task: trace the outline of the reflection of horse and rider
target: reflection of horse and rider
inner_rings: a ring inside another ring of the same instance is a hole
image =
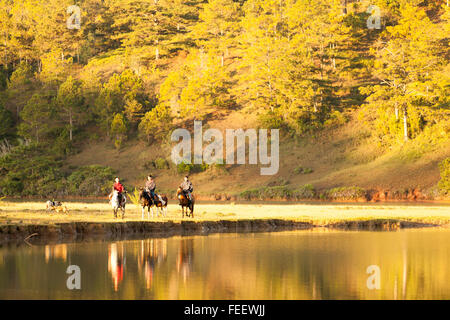
[[[113,243],[109,245],[108,252],[108,270],[111,274],[113,282],[114,291],[118,292],[119,284],[123,281],[124,270],[126,263],[126,258],[124,250],[124,245],[122,241],[117,243]]]
[[[162,215],[166,216],[168,200],[166,196],[156,193],[156,183],[155,179],[152,175],[148,175],[144,186],[139,193],[139,198],[142,208],[142,218],[144,218],[144,210],[146,206],[148,209],[148,218],[151,210],[153,218],[153,206],[157,207],[157,214],[159,209]],[[193,195],[193,185],[188,176],[185,176],[183,181],[177,189],[177,199],[179,200],[179,204],[182,208],[182,216],[183,218],[186,210],[186,216],[188,216],[187,209],[189,208],[190,212],[189,216],[193,217],[193,209],[195,201]],[[122,218],[124,217],[125,211],[125,207],[126,197],[122,194],[126,192],[124,187],[121,183],[119,177],[116,177],[113,185],[112,192],[109,196],[114,212],[114,216],[117,217],[117,212],[120,208],[122,211]]]

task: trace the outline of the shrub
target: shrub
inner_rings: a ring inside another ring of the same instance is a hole
[[[294,198],[297,200],[306,199],[312,199],[316,197],[316,192],[313,186],[314,185],[308,184],[305,185],[293,191],[292,196]]]
[[[114,170],[109,167],[105,167],[98,165],[92,165],[79,168],[70,175],[67,179],[67,189],[70,194],[84,196],[90,196],[94,195],[99,196],[108,194],[112,184],[115,174]]]
[[[329,117],[324,123],[325,126],[330,127],[336,126],[340,126],[344,124],[348,121],[345,115],[342,113],[338,111],[333,111],[329,116]]]
[[[335,200],[353,200],[364,197],[366,196],[366,192],[364,189],[357,187],[337,187],[339,188],[334,188],[329,190],[326,192],[326,196],[328,199]]]
[[[450,157],[444,160],[439,164],[440,174],[441,178],[438,184],[439,189],[445,194],[450,194]]]
[[[48,155],[49,146],[36,144],[24,145],[13,148],[10,153],[0,157],[0,192],[5,195],[40,196],[46,196],[64,191],[64,186],[63,184],[64,176],[61,170],[61,162],[53,155]]]
[[[293,199],[297,200],[306,199],[311,199],[315,197],[316,193],[312,185],[308,184],[297,189],[291,189],[286,186],[282,186],[266,187],[251,189],[244,191],[240,193],[240,197],[247,200],[255,200],[278,199]]]
[[[169,164],[167,160],[163,158],[157,158],[154,162],[154,167],[157,169],[161,169],[159,170],[165,169],[169,169]]]
[[[193,167],[193,164],[190,164],[188,163],[183,162],[177,165],[177,172],[181,174],[186,174],[190,173]]]
[[[300,173],[307,174],[312,173],[313,171],[313,169],[309,168],[306,167],[306,168],[299,166],[294,169],[294,173],[297,174],[302,174]]]
[[[135,205],[139,205],[139,197],[140,191],[136,188],[135,187],[133,192],[128,194],[128,196],[133,204]]]
[[[181,174],[186,174],[202,172],[206,171],[210,166],[209,165],[204,163],[202,164],[190,164],[183,162],[177,165],[177,172]]]

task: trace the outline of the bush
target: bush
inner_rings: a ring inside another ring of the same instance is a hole
[[[357,187],[337,187],[339,188],[334,188],[327,191],[326,194],[326,198],[333,200],[354,200],[360,198],[362,198],[366,196],[366,192],[364,189]]]
[[[286,186],[263,187],[261,188],[250,189],[240,193],[240,197],[247,200],[256,200],[279,199],[292,199],[296,200],[309,199],[315,198],[316,193],[312,185],[308,184],[301,187],[297,189],[291,189]]]
[[[439,189],[445,194],[450,194],[450,157],[444,160],[439,164],[440,174],[441,178],[438,184]]]
[[[190,164],[188,163],[183,162],[177,165],[177,172],[180,174],[186,173],[186,174],[190,173],[193,167],[193,164]]]
[[[291,196],[297,200],[308,199],[314,199],[316,196],[316,192],[312,184],[306,184],[298,189],[294,190]]]
[[[109,167],[105,167],[98,165],[91,165],[87,166],[81,167],[72,173],[67,179],[67,190],[70,194],[82,196],[99,196],[108,194],[111,188],[112,182],[115,176],[115,173],[113,169]]]
[[[61,170],[61,162],[53,155],[48,155],[49,145],[30,144],[16,147],[12,149],[10,153],[0,157],[0,193],[6,195],[15,196],[19,195],[26,196],[46,196],[59,193],[64,192],[64,175]]]
[[[297,174],[302,174],[300,173],[307,174],[312,173],[313,171],[313,169],[309,168],[306,167],[306,168],[299,166],[294,169],[294,173]]]
[[[154,167],[157,169],[163,170],[164,169],[169,169],[169,164],[167,160],[163,158],[157,158],[154,162]]]
[[[202,164],[190,164],[183,162],[177,165],[177,172],[180,174],[186,174],[202,172],[206,171],[209,167],[209,165],[204,163]]]

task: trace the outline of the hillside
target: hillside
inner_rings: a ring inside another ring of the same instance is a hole
[[[449,7],[444,1],[435,0],[319,1],[293,0],[279,1],[250,0],[246,1],[218,0],[203,1],[161,0],[79,1],[80,17],[69,25],[65,8],[73,3],[68,0],[43,2],[0,0],[0,33],[6,38],[0,44],[0,123],[0,196],[38,196],[42,197],[103,196],[108,193],[114,176],[119,175],[129,191],[143,185],[148,174],[156,175],[158,190],[171,194],[188,172],[199,197],[225,199],[237,196],[242,199],[326,199],[330,200],[443,199],[450,196],[450,123]],[[280,133],[279,171],[274,175],[260,175],[260,165],[176,165],[171,160],[171,133],[179,128],[193,129],[194,120],[202,120],[204,128],[219,129],[225,137],[226,129],[278,129]]]
[[[400,192],[417,189],[431,194],[440,178],[438,163],[450,156],[450,149],[446,143],[434,146],[418,154],[411,143],[387,152],[382,152],[376,148],[364,128],[356,119],[338,128],[331,128],[319,133],[316,137],[307,136],[298,139],[282,138],[280,149],[280,171],[274,176],[260,176],[259,165],[226,165],[226,173],[211,168],[203,172],[191,174],[191,179],[195,185],[196,192],[206,197],[213,195],[236,195],[246,190],[267,186],[271,187],[283,185],[293,189],[311,183],[317,190],[325,190],[340,187],[356,186],[369,190]],[[125,183],[131,186],[143,186],[147,173],[156,176],[158,188],[166,192],[174,191],[182,180],[183,174],[177,173],[175,165],[171,164],[169,169],[158,169],[147,165],[158,158],[166,158],[170,164],[170,146],[157,144],[149,146],[144,142],[134,139],[127,142],[122,149],[116,150],[108,140],[89,143],[82,146],[81,152],[68,158],[66,165],[75,167],[96,164],[113,167]],[[230,116],[234,118],[233,126],[246,128],[246,121],[234,114],[215,121],[210,126],[216,128],[229,127]],[[297,172],[299,167],[312,169],[312,173]]]

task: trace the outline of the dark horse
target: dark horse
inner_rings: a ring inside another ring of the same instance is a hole
[[[185,193],[180,186],[177,190],[177,199],[178,197],[180,203],[178,204],[181,206],[182,210],[182,217],[183,219],[184,215],[194,218],[194,213],[193,215],[195,199],[192,195],[192,200],[189,200]],[[190,212],[189,216],[187,210],[187,209],[189,208]]]
[[[156,206],[156,209],[157,217],[159,212],[164,216],[165,218],[167,214],[167,209],[168,201],[167,196],[163,195],[161,195],[162,200],[165,202],[164,205],[162,203],[157,196],[156,199],[152,199],[150,193],[145,191],[145,190],[141,189],[139,195],[139,200],[142,207],[142,219],[144,219],[145,206],[146,207],[148,208],[147,216],[149,220],[150,216],[150,210],[153,218],[154,215],[153,210],[153,206]]]

